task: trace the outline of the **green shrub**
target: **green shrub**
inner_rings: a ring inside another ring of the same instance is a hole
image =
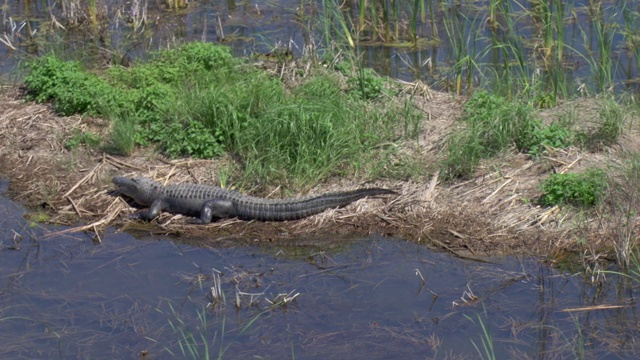
[[[159,52],[155,63],[161,64],[167,67],[177,68],[179,74],[191,74],[202,71],[211,72],[225,72],[232,71],[237,66],[243,64],[239,59],[234,58],[229,47],[214,45],[210,43],[200,42],[191,42],[172,50]]]
[[[100,115],[99,108],[101,104],[114,102],[118,94],[106,82],[95,75],[84,71],[78,62],[67,62],[51,56],[45,56],[35,60],[28,65],[29,73],[24,80],[28,93],[27,97],[38,102],[53,100],[53,108],[59,114],[67,116],[77,113],[88,113],[94,115]]]
[[[190,120],[183,124],[176,122],[170,123],[156,134],[156,142],[163,144],[164,152],[173,157],[185,155],[191,156],[197,158],[212,158],[220,155],[224,152],[221,144],[220,133],[212,133],[210,129],[200,122]]]
[[[377,98],[384,93],[386,81],[381,77],[377,75],[373,69],[360,67],[356,75],[349,77],[348,82],[350,86],[350,91],[358,95],[362,99],[368,100]]]
[[[534,121],[533,130],[529,132],[523,144],[524,149],[532,156],[538,156],[545,152],[546,147],[557,148],[565,148],[573,145],[575,137],[575,133],[570,129],[559,122],[555,122],[547,126],[538,121]]]
[[[557,102],[557,97],[551,92],[537,92],[532,100],[532,104],[535,108],[540,109],[547,109],[551,108],[555,106]]]
[[[543,194],[540,199],[540,204],[544,206],[549,206],[567,204],[582,206],[591,206],[599,203],[603,200],[606,193],[607,185],[607,179],[604,170],[600,169],[590,169],[583,173],[552,174],[548,179],[541,183],[541,187]]]

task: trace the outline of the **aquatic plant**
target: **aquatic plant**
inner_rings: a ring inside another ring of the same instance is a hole
[[[583,44],[587,53],[580,53],[576,51],[584,60],[588,64],[593,76],[595,87],[598,92],[605,92],[613,86],[612,72],[613,70],[613,64],[611,56],[612,52],[613,37],[615,36],[615,32],[611,30],[610,26],[602,18],[601,7],[597,6],[591,10],[592,27],[588,31],[583,28],[581,30],[583,40]]]
[[[479,325],[482,331],[480,341],[481,341],[482,349],[479,347],[473,339],[470,340],[472,344],[476,350],[480,359],[493,360],[497,359],[494,348],[494,344],[493,337],[491,333],[490,329],[485,323],[479,313],[476,316],[477,324],[470,316],[464,315],[465,317],[475,325]],[[484,309],[484,313],[485,317],[487,316],[486,309]]]
[[[446,31],[453,57],[453,74],[455,79],[455,83],[454,87],[456,94],[462,94],[463,86],[468,93],[473,93],[475,73],[479,70],[479,66],[476,61],[476,50],[479,21],[477,17],[472,20],[468,19],[464,14],[456,12],[453,8],[443,19],[443,23]]]
[[[350,47],[354,48],[357,43],[380,43],[392,45],[403,44],[410,44],[418,47],[420,25],[425,22],[427,7],[424,1],[416,0],[410,2],[395,0],[360,0],[356,2],[339,4],[331,1],[322,1],[323,12],[319,21],[322,29],[326,45],[337,38],[332,37],[332,33],[339,36],[338,40],[346,40]]]

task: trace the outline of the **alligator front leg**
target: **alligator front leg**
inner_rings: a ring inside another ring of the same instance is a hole
[[[196,224],[207,224],[211,222],[213,218],[218,219],[227,218],[235,216],[234,206],[232,201],[223,199],[211,199],[204,203],[200,211],[200,217],[191,220],[190,222]]]
[[[154,201],[151,205],[148,210],[138,212],[130,215],[129,217],[133,219],[140,219],[146,221],[150,221],[154,219],[159,216],[161,212],[165,207],[164,201],[159,199],[159,200]]]

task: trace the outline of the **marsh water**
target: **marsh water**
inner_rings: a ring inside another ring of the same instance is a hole
[[[479,261],[458,258],[429,250],[426,245],[378,236],[347,240],[328,237],[312,246],[248,246],[216,248],[199,245],[196,239],[166,238],[124,233],[110,227],[98,240],[94,234],[60,232],[66,228],[33,224],[24,219],[24,208],[0,196],[0,358],[5,359],[226,358],[371,359],[416,358],[474,359],[479,358],[637,358],[640,316],[635,298],[639,295],[637,282],[610,273],[605,282],[591,283],[589,279],[545,265],[541,258],[515,257],[489,258]]]
[[[305,56],[328,62],[335,61],[336,43],[351,44],[352,59],[359,66],[374,67],[380,74],[410,81],[420,79],[437,88],[459,90],[460,84],[469,89],[486,84],[483,79],[494,78],[493,86],[506,83],[512,75],[527,86],[543,85],[562,95],[583,94],[608,88],[619,90],[636,89],[640,59],[640,14],[637,0],[595,1],[586,0],[564,1],[497,1],[493,0],[473,1],[443,0],[408,1],[336,1],[304,0],[269,1],[259,0],[198,1],[98,0],[93,1],[63,0],[59,2],[24,0],[4,2],[1,10],[3,26],[0,42],[0,72],[14,74],[20,63],[32,57],[52,52],[65,57],[81,60],[95,68],[119,64],[127,65],[147,56],[149,51],[171,47],[185,41],[204,41],[227,44],[237,55],[254,56],[259,54],[280,55],[284,58]]]

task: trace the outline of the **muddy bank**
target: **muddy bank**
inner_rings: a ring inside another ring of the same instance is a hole
[[[297,241],[315,234],[350,236],[377,233],[419,242],[463,256],[523,253],[548,253],[577,249],[576,240],[580,236],[598,247],[606,246],[610,240],[612,223],[597,222],[597,212],[589,219],[570,208],[542,208],[533,202],[540,194],[538,184],[552,172],[576,171],[589,166],[603,166],[620,161],[618,155],[638,148],[631,131],[616,148],[609,148],[600,153],[586,153],[573,149],[552,151],[545,158],[533,159],[523,154],[509,153],[482,164],[474,179],[455,183],[443,183],[435,172],[420,180],[363,182],[351,179],[336,179],[332,182],[320,184],[299,196],[367,186],[390,188],[400,193],[397,197],[363,199],[342,209],[330,210],[303,220],[273,223],[251,222],[229,219],[202,226],[187,224],[184,217],[166,214],[149,225],[127,220],[125,215],[138,210],[112,191],[111,177],[115,175],[144,175],[168,182],[220,183],[217,170],[230,159],[201,160],[165,158],[149,149],[143,149],[129,157],[112,156],[86,146],[68,150],[63,144],[79,130],[106,135],[109,124],[104,120],[81,116],[59,117],[52,112],[49,106],[24,102],[16,89],[4,89],[0,99],[0,175],[10,180],[9,194],[32,209],[30,216],[33,220],[75,225],[80,230],[95,232],[97,237],[105,226],[114,225],[152,233],[186,235],[199,241],[224,243]],[[429,91],[417,98],[417,104],[425,114],[419,144],[401,144],[407,151],[416,152],[425,159],[426,166],[436,165],[448,135],[461,111],[461,99],[446,94]],[[268,188],[249,192],[253,195],[275,198],[292,195],[281,188]]]

